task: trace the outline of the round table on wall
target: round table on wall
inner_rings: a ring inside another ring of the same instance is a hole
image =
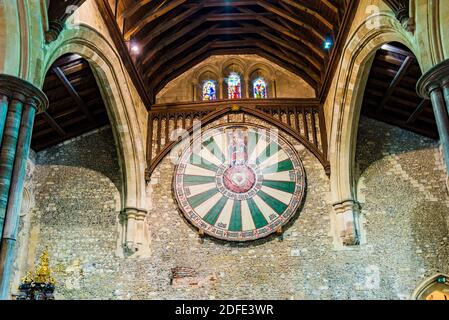
[[[252,125],[225,125],[209,129],[200,135],[196,134],[191,142],[184,146],[175,171],[174,184],[174,193],[179,206],[188,221],[206,234],[216,238],[231,241],[247,241],[265,237],[281,229],[297,212],[303,200],[305,191],[305,171],[298,155],[291,144],[276,131]]]

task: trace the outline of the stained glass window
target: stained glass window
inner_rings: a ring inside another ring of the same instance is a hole
[[[259,77],[253,81],[253,86],[254,98],[259,99],[261,99],[268,98],[267,93],[267,87],[266,83],[264,79]]]
[[[203,85],[202,94],[202,100],[206,101],[211,100],[216,100],[216,84],[215,82],[211,80],[206,80],[208,81],[204,81]]]
[[[237,73],[233,72],[231,72],[228,78],[228,98],[231,99],[240,99],[241,97],[241,81],[240,77]]]

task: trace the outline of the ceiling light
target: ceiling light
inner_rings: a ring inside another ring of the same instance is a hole
[[[325,40],[323,44],[324,49],[326,50],[330,50],[333,46],[334,42],[333,43],[333,38],[331,34],[327,34],[329,35],[326,35]]]
[[[138,54],[140,53],[140,49],[138,45],[136,44],[132,44],[131,47],[131,49],[130,49],[133,54]]]

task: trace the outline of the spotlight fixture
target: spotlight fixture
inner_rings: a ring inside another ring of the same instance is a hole
[[[138,54],[140,53],[140,49],[138,45],[136,44],[131,44],[131,49],[130,49],[133,54]]]
[[[333,42],[331,38],[329,36],[324,42],[324,49],[328,50],[332,48],[333,44]]]

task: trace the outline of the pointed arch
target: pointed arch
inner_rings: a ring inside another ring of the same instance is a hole
[[[423,299],[425,294],[429,294],[432,292],[425,292],[430,290],[431,289],[438,290],[442,287],[446,287],[447,292],[444,292],[445,296],[449,296],[449,276],[445,274],[441,273],[437,273],[432,276],[427,278],[419,284],[417,288],[415,289],[410,298],[412,300],[419,300]],[[445,283],[441,283],[441,279],[445,279]]]
[[[142,214],[146,214],[145,167],[145,152],[142,134],[136,109],[137,102],[132,98],[129,78],[118,54],[103,36],[87,25],[81,25],[76,29],[66,29],[56,41],[52,43],[50,49],[45,58],[43,70],[48,70],[53,63],[60,57],[68,53],[78,54],[89,62],[101,91],[107,109],[113,132],[122,173],[123,187],[121,194],[121,200],[122,211],[136,210]],[[38,84],[42,87],[46,72],[43,72]],[[126,242],[129,247],[135,245],[134,240],[128,238]]]
[[[354,167],[357,132],[364,90],[374,54],[384,44],[391,42],[398,42],[407,46],[416,54],[416,50],[411,37],[402,27],[392,14],[382,13],[369,17],[359,25],[348,39],[347,43],[343,50],[343,55],[335,78],[336,86],[335,94],[329,96],[330,102],[326,103],[332,108],[327,115],[332,120],[330,124],[329,151],[329,157],[331,168],[331,189],[332,201],[336,214],[332,218],[332,232],[334,236],[334,243],[337,247],[343,244],[359,244],[365,242],[365,236],[359,218],[359,207],[357,199],[357,188],[354,179]],[[381,27],[375,28],[369,27],[375,24]],[[421,59],[417,55],[418,62]]]

